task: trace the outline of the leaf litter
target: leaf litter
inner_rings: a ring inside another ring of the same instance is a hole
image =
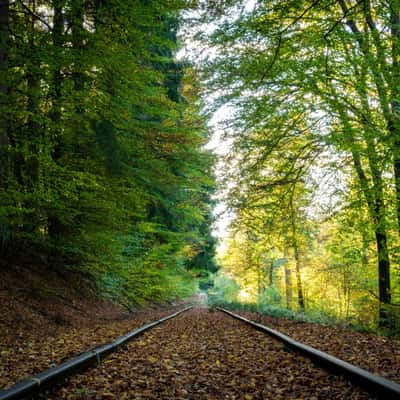
[[[270,399],[278,400],[293,399],[299,400],[338,399],[371,399],[375,398],[340,377],[334,376],[323,370],[314,366],[312,362],[294,352],[287,352],[282,344],[266,335],[250,327],[219,312],[210,312],[206,309],[195,308],[147,332],[110,357],[97,368],[92,369],[83,374],[71,377],[67,383],[43,395],[45,399],[84,399],[88,400],[109,399],[242,399],[247,400]]]
[[[320,324],[289,320],[290,319],[272,317],[255,313],[245,312],[237,312],[242,316],[277,330],[291,337],[296,340],[330,354],[343,360],[386,378],[400,383],[400,341],[386,337],[352,331],[349,329],[339,327],[325,326]]]

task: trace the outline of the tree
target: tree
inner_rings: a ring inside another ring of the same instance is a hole
[[[2,256],[17,258],[21,248],[37,262],[46,261],[57,269],[74,268],[89,274],[104,294],[120,301],[127,307],[149,301],[162,301],[191,293],[196,282],[186,268],[202,252],[212,269],[214,244],[209,227],[212,203],[210,198],[214,185],[212,173],[213,158],[203,147],[209,137],[197,92],[195,78],[187,63],[176,61],[180,12],[188,7],[183,1],[162,2],[82,0],[28,0],[0,4],[10,14],[1,13],[0,79],[3,84],[0,100],[3,111],[3,92],[7,94],[7,112],[0,114],[6,130],[1,133],[6,144],[1,146],[1,164],[9,173],[0,183],[0,205],[1,233],[4,225],[10,233],[7,248],[1,247]]]
[[[233,169],[239,169],[237,187],[230,192],[238,205],[247,196],[273,202],[272,188],[279,186],[286,189],[286,197],[290,196],[290,188],[302,182],[309,188],[316,167],[322,168],[339,160],[345,163],[350,157],[360,190],[369,211],[369,217],[375,236],[378,271],[378,290],[381,307],[379,313],[381,327],[388,324],[388,309],[391,303],[390,251],[388,243],[398,239],[390,236],[387,215],[392,213],[393,193],[389,188],[397,185],[395,167],[397,134],[392,129],[398,123],[393,115],[397,102],[396,60],[398,7],[392,3],[379,8],[379,4],[368,2],[284,2],[273,1],[268,3],[257,2],[252,10],[234,13],[241,4],[226,8],[223,18],[216,19],[217,28],[209,37],[209,42],[215,49],[204,72],[207,83],[221,95],[215,105],[228,104],[236,110],[228,123],[234,142]],[[376,26],[389,26],[390,30],[379,30]],[[328,153],[332,162],[324,162]]]

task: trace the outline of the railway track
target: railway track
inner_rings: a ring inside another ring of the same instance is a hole
[[[400,399],[400,385],[397,383],[374,374],[351,364],[331,355],[299,342],[280,332],[258,323],[250,320],[244,317],[219,307],[218,310],[225,313],[230,316],[247,324],[258,330],[267,334],[280,341],[289,348],[302,354],[311,360],[316,364],[332,372],[343,376],[363,388],[375,394],[380,398],[385,399]]]
[[[244,399],[360,399],[400,399],[400,385],[380,377],[298,342],[276,331],[223,309],[218,312],[209,312],[204,309],[194,309],[184,314],[187,308],[144,326],[106,345],[101,346],[18,384],[8,390],[0,392],[0,400],[21,399],[41,393],[41,398],[52,399]],[[59,384],[65,377],[77,373],[64,385]],[[127,345],[126,350],[110,354],[123,345]],[[81,373],[97,363],[98,367]],[[325,369],[315,368],[315,363]],[[295,351],[287,352],[288,347]],[[105,362],[100,361],[109,356]]]
[[[25,399],[33,396],[45,389],[74,373],[83,371],[94,365],[99,365],[104,358],[138,336],[160,324],[192,308],[190,305],[189,307],[147,324],[124,335],[105,345],[99,346],[66,361],[57,366],[46,370],[30,378],[21,381],[10,388],[0,392],[0,400],[4,400]]]

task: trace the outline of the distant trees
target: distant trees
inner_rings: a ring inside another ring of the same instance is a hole
[[[231,176],[230,207],[242,216],[243,209],[266,213],[258,223],[258,228],[266,235],[279,228],[262,219],[269,218],[287,226],[279,215],[286,214],[286,221],[310,220],[314,225],[330,219],[336,225],[336,216],[349,207],[356,207],[353,217],[355,226],[368,238],[368,246],[373,237],[377,267],[377,295],[379,299],[379,324],[384,327],[390,324],[393,299],[398,290],[398,273],[393,280],[393,274],[398,272],[398,251],[399,235],[393,229],[393,217],[398,211],[398,144],[400,132],[395,129],[399,124],[397,112],[399,97],[398,90],[399,5],[397,0],[384,3],[379,1],[318,1],[287,1],[255,2],[254,9],[245,8],[245,1],[226,7],[224,14],[215,19],[218,28],[207,38],[214,49],[204,73],[208,83],[222,94],[216,104],[228,103],[236,110],[229,123],[229,131],[233,141],[231,156]],[[298,207],[290,207],[290,196],[297,191],[310,192],[309,200],[324,196],[319,186],[325,175],[341,175],[339,191],[329,189],[336,200],[335,210],[327,210],[316,218],[312,201]],[[282,236],[291,232],[290,246],[296,256],[296,225],[280,230]],[[351,203],[349,194],[352,190],[357,192],[357,203]],[[236,219],[236,225],[240,227],[243,221]],[[300,303],[302,296],[300,292],[297,297]],[[270,227],[267,234],[263,226]]]
[[[186,6],[184,1],[163,2],[82,0],[29,0],[0,3],[0,139],[1,180],[0,185],[0,228],[2,256],[12,257],[21,252],[46,258],[48,262],[78,267],[94,275],[103,292],[127,304],[164,299],[188,292],[194,284],[185,268],[198,254],[205,252],[204,261],[212,264],[214,253],[208,222],[210,218],[210,197],[214,187],[212,172],[213,156],[202,148],[208,136],[196,91],[196,78],[189,66],[175,60],[179,14]]]

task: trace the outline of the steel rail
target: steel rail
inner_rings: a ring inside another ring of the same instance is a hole
[[[400,399],[400,384],[369,372],[333,356],[297,341],[288,336],[268,327],[250,320],[225,309],[217,307],[218,310],[227,314],[234,318],[246,323],[258,330],[265,333],[282,342],[288,347],[299,352],[308,358],[312,360],[315,364],[324,368],[335,374],[343,376],[360,387],[370,392],[372,392],[380,398],[385,399]]]
[[[0,400],[9,400],[20,399],[37,394],[40,390],[58,382],[62,379],[74,373],[83,371],[94,365],[99,364],[106,356],[115,351],[120,347],[128,342],[154,327],[192,308],[192,305],[177,312],[147,324],[124,335],[107,344],[99,346],[64,362],[59,365],[46,370],[30,378],[22,380],[10,388],[5,390],[0,391]]]

